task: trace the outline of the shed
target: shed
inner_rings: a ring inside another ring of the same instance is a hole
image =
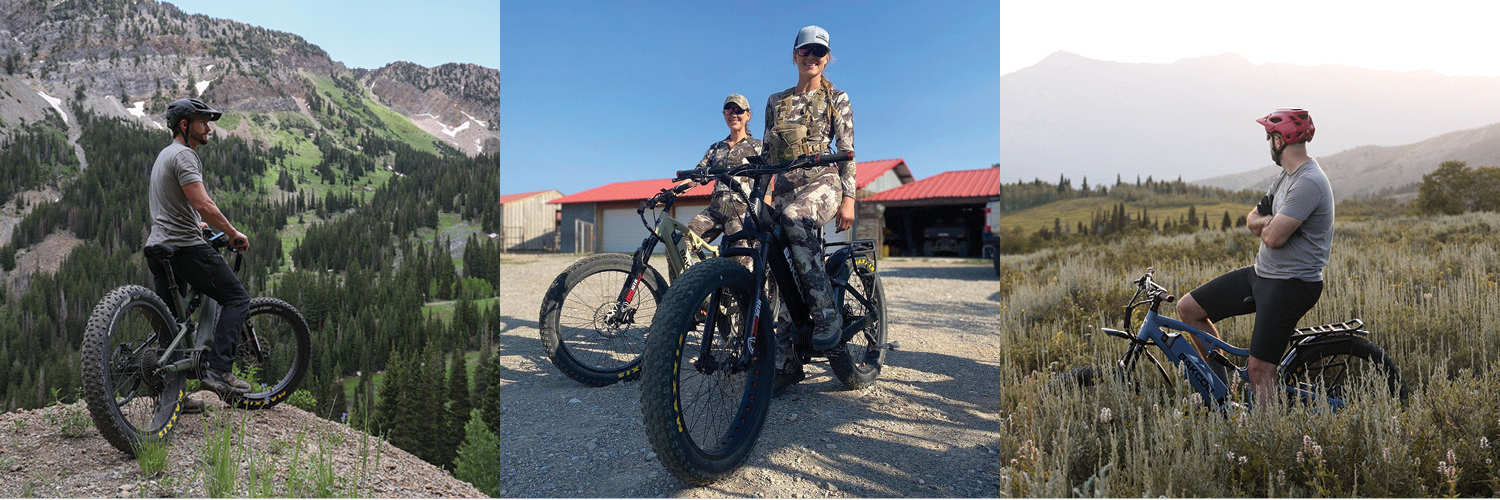
[[[981,255],[985,203],[1000,196],[1001,183],[999,167],[982,169],[950,171],[875,194],[863,201],[884,206],[885,229],[888,229],[892,254],[913,256],[946,254],[964,257]]]
[[[553,189],[532,192],[503,195],[499,198],[502,224],[502,248],[506,250],[556,250],[556,232],[558,221],[558,207],[548,202],[563,196],[560,191]]]

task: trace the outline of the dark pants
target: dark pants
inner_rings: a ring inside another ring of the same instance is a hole
[[[210,350],[204,354],[205,365],[217,371],[227,373],[231,370],[236,344],[248,314],[249,295],[240,281],[219,252],[205,244],[177,248],[171,260],[173,273],[179,282],[179,286],[184,282],[199,292],[216,300],[222,307],[217,323],[214,327],[214,340]],[[169,300],[165,295],[168,290],[166,279],[156,262],[150,262],[157,292]]]
[[[1274,365],[1280,362],[1298,322],[1319,300],[1323,287],[1322,281],[1310,282],[1293,279],[1272,279],[1258,277],[1253,265],[1226,273],[1191,291],[1192,297],[1208,315],[1211,322],[1217,322],[1228,317],[1256,313],[1251,341],[1250,352],[1253,357]]]

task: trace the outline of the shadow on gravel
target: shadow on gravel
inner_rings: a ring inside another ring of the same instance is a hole
[[[1002,298],[1002,292],[997,291],[987,299],[992,302],[1000,303]]]
[[[915,263],[898,267],[885,267],[878,269],[881,277],[927,279],[948,279],[981,281],[986,280],[997,281],[992,268],[981,265],[959,267],[955,266],[941,266],[925,267]]]

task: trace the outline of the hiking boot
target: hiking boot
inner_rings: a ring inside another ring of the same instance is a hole
[[[249,392],[251,387],[248,383],[238,379],[231,373],[222,373],[216,370],[210,368],[205,370],[200,380],[203,386],[217,393],[221,396],[232,395],[242,395]]]
[[[807,378],[802,363],[796,363],[789,368],[779,369],[774,380],[772,398],[780,397],[789,387]]]
[[[838,346],[842,338],[842,319],[839,314],[831,308],[824,309],[812,312],[814,324],[810,341],[812,348],[819,351],[829,351]]]
[[[181,411],[182,414],[200,414],[204,412],[205,406],[201,400],[186,395],[180,403]]]

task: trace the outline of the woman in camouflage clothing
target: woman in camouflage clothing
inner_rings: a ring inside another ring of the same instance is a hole
[[[782,216],[779,222],[788,241],[794,271],[809,303],[814,324],[811,342],[815,349],[826,351],[836,347],[841,335],[841,315],[834,310],[832,290],[820,258],[823,243],[818,237],[818,230],[836,217],[838,232],[848,230],[853,225],[855,193],[855,161],[788,172],[776,177],[772,200]],[[841,152],[853,152],[852,111],[847,93],[835,89],[823,73],[831,59],[828,33],[818,26],[801,28],[794,42],[793,61],[798,69],[798,85],[768,97],[765,118],[765,146],[770,162],[780,162],[805,154],[831,153],[830,142]]]
[[[729,166],[737,166],[746,162],[745,157],[762,154],[762,142],[750,136],[747,126],[752,116],[747,99],[740,94],[731,94],[724,102],[723,115],[730,132],[728,137],[711,145],[696,168],[701,170]],[[708,242],[722,234],[729,235],[740,231],[747,206],[746,200],[722,183],[716,183],[710,205],[686,224],[690,230]],[[747,178],[741,178],[740,185],[742,191],[748,194],[752,188]],[[747,247],[748,241],[739,241],[732,246]],[[741,258],[741,262],[748,263],[749,258]],[[686,179],[682,184],[695,182]]]

